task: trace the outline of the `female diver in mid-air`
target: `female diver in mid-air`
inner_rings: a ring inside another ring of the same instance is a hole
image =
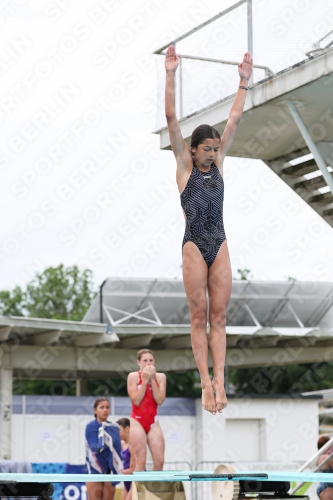
[[[223,198],[224,194],[223,171],[223,161],[233,141],[243,111],[248,83],[252,72],[252,59],[249,52],[245,53],[243,60],[238,66],[240,82],[222,138],[217,130],[209,125],[201,125],[192,132],[190,149],[183,139],[175,108],[175,73],[179,63],[175,48],[171,45],[167,50],[165,60],[166,79],[165,100],[165,110],[171,145],[177,163],[176,178],[186,222],[183,244],[183,277],[185,290],[189,306],[191,322],[191,339],[193,352],[201,378],[202,394],[202,404],[204,409],[214,414],[227,406],[227,401],[224,385],[224,369],[226,349],[226,310],[230,298],[232,277],[230,262],[223,222]],[[208,306],[206,296],[207,289],[209,300],[209,322],[210,326],[209,343],[213,365],[213,380],[210,379],[208,365],[207,318]]]

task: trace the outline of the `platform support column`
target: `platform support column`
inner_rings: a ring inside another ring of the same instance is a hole
[[[88,395],[88,380],[84,379],[76,379],[76,396],[84,396]]]
[[[12,413],[12,383],[13,375],[12,368],[8,366],[1,366],[0,369],[0,459],[11,459],[11,435]]]
[[[316,162],[319,169],[320,169],[325,180],[333,195],[333,179],[330,173],[327,168],[326,164],[322,157],[320,152],[307,129],[293,101],[287,101],[287,105],[291,114],[303,137]]]

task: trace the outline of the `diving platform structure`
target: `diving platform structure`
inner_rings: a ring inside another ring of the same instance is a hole
[[[0,317],[1,380],[13,377],[27,379],[31,378],[48,379],[88,380],[125,374],[137,368],[136,351],[142,348],[149,348],[155,351],[160,371],[184,371],[196,369],[191,347],[189,310],[182,280],[170,279],[117,278],[106,278],[81,322],[21,317]],[[260,367],[269,363],[278,365],[316,362],[319,358],[330,362],[333,358],[333,282],[261,281],[234,280],[227,315],[227,364],[231,367]],[[77,395],[84,394],[79,390]]]
[[[227,315],[227,365],[231,367],[259,367],[269,363],[281,364],[310,363],[327,357],[331,346],[333,355],[333,283],[288,281],[282,282],[271,282],[234,280]],[[115,363],[108,363],[108,370],[119,365],[120,360],[133,358],[137,350],[147,347],[155,351],[160,369],[164,371],[178,371],[196,369],[191,349],[189,310],[182,280],[153,279],[149,280],[129,278],[128,279],[108,278],[101,287],[85,316],[83,321],[107,323],[110,330],[117,338],[110,356],[115,358]]]
[[[158,370],[165,372],[197,370],[191,348],[189,311],[182,280],[123,278],[107,278],[101,286],[82,322],[67,321],[20,317],[0,317],[0,428],[3,435],[9,438],[0,443],[0,456],[10,458],[10,442],[13,400],[12,395],[13,379],[44,379],[58,380],[65,385],[69,382],[76,384],[76,392],[79,397],[87,394],[87,384],[89,380],[103,380],[112,387],[113,379],[126,383],[127,374],[137,369],[136,354],[139,349],[148,348],[154,351]],[[235,280],[232,285],[231,299],[228,307],[226,334],[227,340],[227,353],[226,362],[228,367],[264,367],[274,370],[282,365],[304,363],[332,362],[333,356],[333,283],[288,281],[274,282]],[[294,392],[298,394],[304,390],[295,380]]]
[[[275,74],[270,74],[260,81],[249,86],[243,116],[238,128],[234,142],[228,152],[228,156],[257,159],[261,160],[329,224],[333,227],[333,104],[332,96],[333,74],[333,49],[330,44],[328,49],[319,51],[300,62]],[[192,131],[198,126],[206,123],[213,126],[222,134],[226,124],[234,96],[230,95],[208,106],[180,119],[180,125],[184,139],[189,146]],[[167,127],[162,127],[154,132],[160,135],[160,149],[171,149]]]

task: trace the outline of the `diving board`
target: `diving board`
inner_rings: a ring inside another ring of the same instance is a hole
[[[240,471],[236,473],[216,474],[212,471],[145,471],[143,472],[136,472],[131,475],[115,474],[58,474],[42,473],[38,474],[16,473],[0,473],[0,485],[2,482],[33,483],[62,483],[85,482],[101,482],[142,481],[149,482],[172,481],[180,481],[184,482],[191,481],[281,481],[333,482],[333,473],[289,472],[291,471],[282,472],[266,471],[268,472]]]

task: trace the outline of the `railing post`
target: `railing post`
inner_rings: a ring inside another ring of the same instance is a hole
[[[179,104],[180,108],[179,117],[182,118],[183,116],[183,95],[182,91],[183,83],[182,67],[183,61],[182,63],[182,58],[180,55],[179,60]]]
[[[252,5],[252,0],[247,0],[247,21],[248,41],[248,50],[251,54],[252,58],[253,56],[253,34]],[[249,81],[250,86],[253,82],[253,75],[251,75],[251,77]]]

